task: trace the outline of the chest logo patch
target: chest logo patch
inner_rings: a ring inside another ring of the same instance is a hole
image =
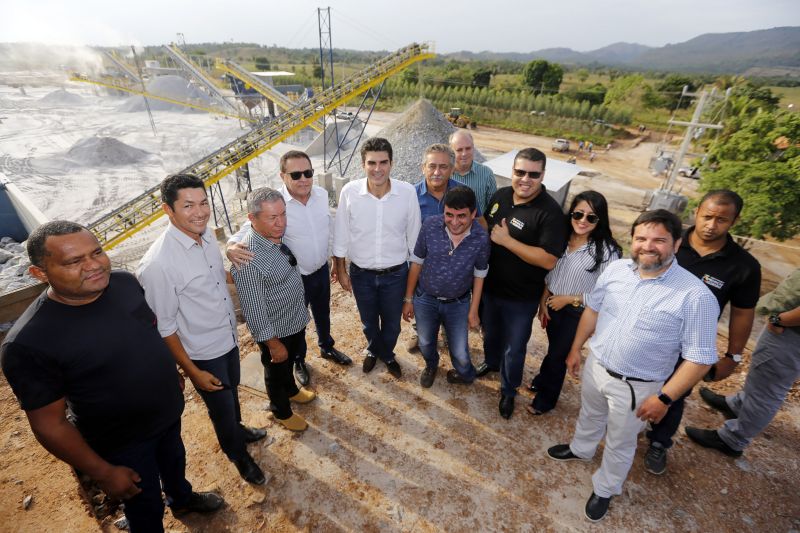
[[[493,217],[498,210],[499,208],[499,203],[494,203],[491,209],[489,215]]]
[[[523,229],[525,224],[521,221],[519,219],[513,218],[509,221],[509,224],[520,230],[522,230]]]
[[[706,284],[717,289],[722,289],[725,283],[722,281],[709,275],[710,274],[706,274],[700,279]]]

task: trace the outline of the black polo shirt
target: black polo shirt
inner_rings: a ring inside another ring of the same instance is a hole
[[[735,242],[729,234],[726,243],[719,251],[701,257],[696,250],[691,247],[689,237],[694,231],[694,226],[684,231],[682,242],[676,255],[678,264],[699,278],[714,295],[718,300],[720,313],[729,301],[733,307],[748,309],[755,307],[759,297],[761,278],[760,265],[756,259]]]
[[[560,206],[546,191],[542,184],[542,191],[533,199],[526,203],[513,205],[513,189],[509,186],[497,190],[490,200],[485,216],[489,231],[504,218],[510,235],[524,244],[543,248],[547,252],[557,257],[563,254],[566,229],[564,214]],[[506,248],[492,242],[489,264],[489,272],[483,289],[496,297],[514,300],[539,300],[544,287],[544,279],[548,270],[527,263]]]

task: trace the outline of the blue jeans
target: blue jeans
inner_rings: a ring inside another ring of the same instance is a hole
[[[472,382],[475,378],[475,369],[470,358],[468,343],[468,316],[471,297],[469,293],[453,302],[444,303],[436,298],[417,289],[414,298],[414,313],[416,317],[419,347],[428,368],[438,368],[439,356],[437,348],[437,341],[440,323],[444,325],[453,367],[465,381]]]
[[[138,473],[141,479],[137,486],[141,489],[140,493],[124,502],[126,516],[129,522],[131,533],[147,532],[163,532],[163,524],[164,502],[161,494],[162,488],[167,497],[167,503],[172,507],[183,507],[187,505],[192,492],[192,487],[185,477],[186,460],[185,451],[180,432],[181,426],[179,418],[175,424],[162,433],[150,439],[119,451],[103,454],[103,458],[112,465],[129,467]]]
[[[368,350],[375,356],[388,363],[394,360],[395,356],[393,351],[400,333],[400,321],[408,271],[408,263],[403,263],[402,267],[396,271],[385,274],[379,274],[368,270],[364,270],[351,263],[350,270],[351,284],[362,324],[362,328],[368,343]]]
[[[223,389],[216,391],[205,391],[196,389],[205,403],[221,449],[229,459],[233,461],[241,459],[246,454],[246,446],[243,429],[240,424],[241,416],[238,392],[238,387],[240,380],[240,369],[239,350],[237,346],[225,354],[212,360],[196,360],[192,362],[200,369],[209,372],[222,382]]]
[[[302,276],[304,288],[306,305],[310,306],[318,338],[318,344],[321,350],[330,350],[334,345],[334,341],[330,334],[330,276],[328,263],[312,274]],[[305,357],[305,353],[303,353],[303,360]]]
[[[485,362],[489,367],[501,372],[501,393],[506,396],[515,396],[517,388],[521,383],[528,342],[532,332],[532,323],[537,311],[540,294],[530,300],[512,300],[495,297],[485,290],[482,299],[481,320],[484,332],[484,352]]]

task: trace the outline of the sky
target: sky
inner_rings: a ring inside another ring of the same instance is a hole
[[[0,20],[0,42],[39,42],[50,44],[119,46],[163,44],[178,41],[180,32],[187,43],[234,41],[298,48],[318,47],[317,7],[331,7],[331,39],[334,47],[364,50],[392,50],[413,42],[433,41],[437,52],[473,51],[524,52],[554,47],[565,47],[580,51],[593,50],[619,41],[659,47],[669,43],[679,43],[702,34],[757,30],[781,26],[800,26],[800,0],[458,0],[447,2],[416,0],[383,1],[331,0],[324,5],[306,0],[235,0],[231,1],[141,0],[126,2],[103,0],[4,0]]]

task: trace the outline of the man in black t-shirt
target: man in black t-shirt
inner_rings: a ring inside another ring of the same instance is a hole
[[[721,313],[727,303],[731,303],[730,312],[727,353],[712,368],[706,380],[720,380],[728,377],[739,362],[752,329],[756,304],[759,297],[761,277],[760,266],[757,260],[734,241],[729,232],[742,210],[743,201],[739,195],[730,190],[712,190],[704,195],[695,213],[695,225],[685,230],[680,247],[676,255],[679,265],[701,279],[717,299]],[[666,469],[667,451],[673,444],[672,438],[677,431],[682,418],[685,399],[691,393],[691,389],[672,403],[666,415],[646,433],[651,444],[645,456],[645,469],[654,474],[662,474]]]
[[[163,531],[162,484],[173,513],[191,511],[213,512],[225,503],[214,493],[195,493],[185,478],[185,451],[180,434],[180,418],[184,405],[182,385],[173,360],[156,327],[156,321],[135,278],[127,273],[110,273],[110,261],[93,234],[79,224],[54,220],[39,227],[29,236],[27,247],[33,276],[51,286],[33,302],[9,332],[0,351],[3,372],[26,414],[35,437],[49,452],[94,479],[108,496],[125,500],[125,512],[132,532]],[[67,406],[74,416],[75,427],[66,420]]]
[[[485,215],[492,241],[488,275],[485,282],[482,300],[481,320],[484,330],[484,361],[476,368],[478,378],[492,371],[501,371],[501,397],[499,407],[500,415],[507,419],[513,414],[516,391],[521,382],[527,347],[547,272],[553,268],[564,248],[565,230],[564,215],[559,205],[547,192],[543,184],[546,161],[545,154],[534,148],[526,148],[517,153],[512,171],[512,186],[499,189],[492,197]]]

